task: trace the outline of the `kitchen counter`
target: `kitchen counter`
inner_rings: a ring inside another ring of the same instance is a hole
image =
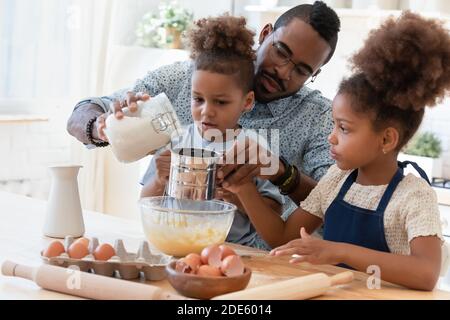
[[[0,264],[7,259],[16,262],[34,266],[41,265],[40,252],[51,240],[42,235],[42,229],[45,217],[46,202],[0,191]],[[250,248],[239,246],[234,246],[238,253],[244,256],[244,261],[254,271],[248,287],[253,287],[295,277],[321,272],[331,275],[344,271],[344,269],[329,265],[315,266],[308,264],[303,264],[295,266],[288,263],[288,257],[281,258],[269,257],[265,252]],[[369,275],[355,271],[355,280],[350,284],[334,288],[318,299],[450,299],[450,293],[437,290],[430,292],[425,292],[410,290],[385,282],[381,283],[381,289],[369,289],[366,284]],[[94,212],[84,211],[84,219],[88,238],[94,236],[99,238],[100,242],[107,242],[113,244],[115,239],[122,238],[128,251],[135,251],[144,236],[139,222],[121,219]],[[0,275],[0,300],[5,299],[79,299],[79,298],[42,289],[32,282],[24,279],[10,278]],[[174,292],[167,280],[151,282],[152,284]]]

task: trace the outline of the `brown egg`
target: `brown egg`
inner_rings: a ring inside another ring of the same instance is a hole
[[[77,243],[82,243],[87,249],[89,246],[89,244],[90,240],[86,238],[83,237],[78,239],[74,242]]]
[[[203,249],[201,253],[201,259],[202,263],[216,268],[220,268],[222,259],[222,252],[218,245],[212,245]]]
[[[192,254],[188,254],[184,259],[184,262],[190,267],[191,271],[190,273],[196,273],[198,269],[201,265],[202,264],[200,255],[199,255],[195,253],[190,253]]]
[[[106,243],[104,244],[102,244],[97,247],[94,252],[94,256],[96,260],[106,261],[113,257],[116,254],[114,248],[110,245]]]
[[[229,277],[232,277],[242,275],[244,272],[244,268],[245,268],[244,264],[239,256],[235,255],[231,255],[231,256],[226,257],[222,262],[220,269],[223,274]]]
[[[219,248],[220,248],[222,252],[222,257],[221,255],[222,260],[231,255],[236,255],[236,252],[231,248],[225,245],[220,245]]]
[[[184,261],[184,258],[180,258],[182,259],[177,260],[175,265],[175,269],[177,272],[184,273],[190,273],[193,271],[189,265]]]
[[[202,276],[215,276],[219,277],[222,276],[220,269],[209,265],[201,265],[197,271],[197,275]]]
[[[43,256],[50,258],[52,257],[56,257],[60,255],[65,252],[65,249],[62,243],[58,241],[52,241],[47,248],[43,253]]]
[[[89,254],[88,248],[82,243],[80,242],[75,242],[71,244],[68,250],[69,257],[75,259],[81,259],[85,257],[85,256]]]

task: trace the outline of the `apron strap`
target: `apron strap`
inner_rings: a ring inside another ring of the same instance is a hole
[[[376,210],[378,213],[382,213],[383,214],[390,201],[393,194],[398,185],[402,180],[404,176],[403,173],[403,168],[399,167],[396,172],[394,176],[391,180],[382,197]]]
[[[346,194],[352,185],[356,180],[358,172],[358,169],[356,169],[347,177],[338,194],[336,198],[336,199],[341,200],[343,200],[344,199]]]
[[[398,185],[402,180],[404,176],[403,172],[407,165],[411,164],[424,180],[426,180],[431,186],[431,184],[424,170],[419,167],[417,163],[409,161],[402,162],[398,162],[399,168],[386,189],[380,201],[376,211],[383,214],[391,199],[394,192]],[[338,195],[336,199],[343,200],[346,194],[352,185],[356,180],[358,172],[357,168],[348,176],[340,190]]]
[[[431,184],[424,170],[419,167],[417,163],[409,161],[405,161],[403,162],[398,162],[399,169],[397,171],[395,175],[388,186],[381,200],[377,209],[377,212],[384,212],[396,188],[403,178],[404,176],[403,172],[405,167],[406,168],[408,164],[412,165],[413,167],[430,186]]]
[[[403,162],[398,162],[399,167],[403,169],[406,168],[408,164],[412,165],[413,167],[425,181],[427,181],[428,184],[431,185],[430,181],[427,175],[423,169],[416,163],[411,161],[405,161]]]

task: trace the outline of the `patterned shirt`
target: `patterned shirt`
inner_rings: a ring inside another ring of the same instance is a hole
[[[267,139],[273,151],[277,153],[273,145],[273,141],[279,141],[279,154],[295,165],[304,173],[317,181],[323,176],[334,162],[331,158],[329,152],[329,144],[327,139],[332,130],[333,126],[330,101],[322,96],[320,92],[303,87],[295,95],[267,103],[256,102],[253,109],[241,117],[240,122],[243,128],[256,129],[268,129]],[[164,91],[172,103],[182,124],[187,125],[193,122],[190,109],[191,101],[191,78],[193,71],[192,61],[184,61],[165,66],[150,72],[142,79],[137,80],[133,87],[119,91],[110,96],[82,100],[75,108],[84,104],[93,103],[99,105],[107,113],[111,101],[118,98],[123,98],[128,90],[135,92],[144,92],[154,96]],[[272,129],[278,129],[278,138],[272,135]]]

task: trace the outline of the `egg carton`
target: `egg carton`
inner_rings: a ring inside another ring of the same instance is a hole
[[[75,241],[73,237],[67,236],[64,242],[65,252],[59,256],[50,258],[44,257],[41,252],[41,257],[46,264],[68,268],[72,266],[77,266],[82,272],[89,272],[105,276],[113,277],[115,276],[125,280],[130,280],[139,278],[143,274],[146,280],[156,281],[165,279],[167,276],[165,268],[171,261],[176,260],[171,256],[157,254],[153,254],[150,249],[147,241],[142,241],[137,253],[127,252],[122,239],[116,239],[114,247],[116,255],[105,261],[96,260],[93,254],[99,243],[98,239],[94,237],[90,240],[88,249],[90,254],[81,259],[76,259],[70,258],[67,252],[71,244]]]

